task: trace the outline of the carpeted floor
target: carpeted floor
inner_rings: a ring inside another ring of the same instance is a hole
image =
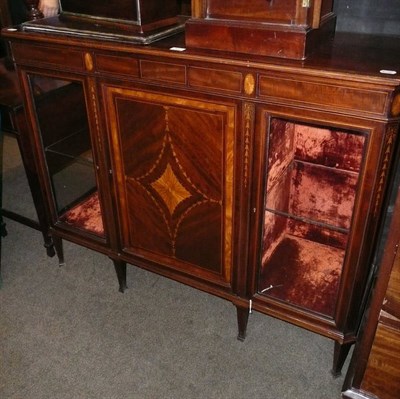
[[[123,294],[119,293],[117,281],[112,263],[107,257],[67,242],[64,243],[66,266],[60,269],[56,258],[47,258],[40,233],[20,224],[7,220],[8,236],[2,240],[2,264],[3,286],[0,292],[0,399],[245,399],[339,399],[343,376],[335,380],[330,374],[333,352],[333,341],[258,313],[251,314],[246,342],[237,341],[236,313],[234,306],[228,302],[134,267],[128,267],[128,290]],[[13,138],[5,137],[3,205],[31,217],[34,213]]]

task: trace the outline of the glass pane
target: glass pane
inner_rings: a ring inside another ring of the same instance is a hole
[[[333,316],[341,275],[346,253],[346,249],[366,140],[364,136],[358,133],[296,123],[280,119],[272,118],[270,124],[267,155],[267,179],[265,191],[265,201],[261,267],[259,283],[259,292],[328,316]]]
[[[80,82],[64,80],[33,75],[30,78],[31,88],[34,95],[38,126],[40,131],[42,143],[55,203],[56,210],[61,220],[69,224],[92,232],[100,235],[104,234],[103,226],[98,198],[86,107],[83,88]]]

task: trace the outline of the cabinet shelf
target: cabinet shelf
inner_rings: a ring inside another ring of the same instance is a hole
[[[58,210],[60,214],[73,207],[84,198],[93,193],[96,189],[96,181],[94,171],[93,157],[87,128],[84,128],[61,138],[45,148],[45,154],[57,203]]]
[[[288,213],[273,209],[265,208],[265,211],[277,215],[296,221],[304,223],[334,231],[347,234],[349,231],[349,229],[343,228],[317,221],[314,220],[309,218],[300,216],[293,214]]]
[[[334,315],[337,294],[341,276],[342,265],[345,254],[344,250],[287,234],[280,242],[269,259],[268,268],[263,269],[260,279],[260,293],[288,302],[292,304],[330,317]]]
[[[93,167],[93,159],[92,152],[90,148],[90,143],[88,134],[87,129],[81,129],[81,130],[74,132],[68,136],[64,137],[48,146],[44,149],[46,154],[52,154],[55,158],[59,155],[60,159],[69,160],[82,163],[87,165]]]

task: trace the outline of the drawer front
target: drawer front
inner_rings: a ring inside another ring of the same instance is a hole
[[[214,70],[202,68],[194,67],[190,67],[188,73],[188,82],[189,86],[196,88],[204,88],[208,89],[219,90],[236,93],[241,93],[243,80],[242,73],[239,72]]]
[[[285,100],[292,100],[298,102],[342,109],[351,109],[383,115],[385,111],[387,100],[387,94],[382,92],[325,84],[314,82],[280,78],[274,77],[260,76],[259,83],[259,94],[260,98],[273,97]]]
[[[141,77],[146,80],[155,81],[176,83],[184,85],[186,82],[186,66],[182,65],[169,63],[149,61],[150,60],[141,60],[140,65]]]
[[[15,60],[18,64],[38,64],[58,68],[81,71],[85,70],[84,56],[82,52],[65,48],[61,48],[55,49],[51,47],[32,45],[25,45],[17,43],[12,45],[12,49]]]
[[[130,76],[131,77],[139,77],[139,66],[138,62],[135,58],[131,57],[112,56],[110,55],[96,54],[96,67],[99,72]]]

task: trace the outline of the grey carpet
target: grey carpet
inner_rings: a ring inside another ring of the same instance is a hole
[[[231,303],[132,266],[128,268],[128,290],[123,294],[119,293],[112,262],[105,256],[67,242],[64,243],[66,266],[59,268],[56,258],[48,258],[43,247],[41,233],[7,219],[8,236],[2,240],[2,264],[3,286],[0,292],[0,399],[218,399],[304,399],[339,399],[343,376],[335,380],[330,373],[333,351],[333,341],[283,322],[258,313],[251,314],[246,342],[238,342],[235,309]],[[4,192],[5,207],[24,212],[27,217],[34,214],[13,139],[6,137]]]

